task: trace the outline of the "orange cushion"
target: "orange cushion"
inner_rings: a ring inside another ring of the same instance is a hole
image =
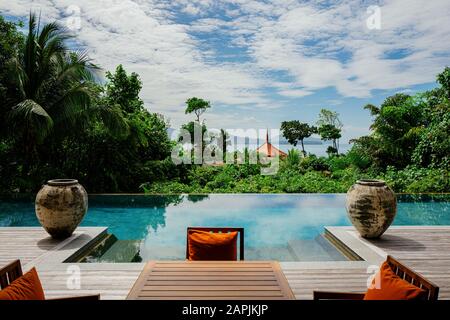
[[[384,262],[374,279],[371,286],[367,291],[364,297],[364,300],[403,300],[420,299],[425,297],[426,291],[415,286],[397,276],[393,271],[387,262]],[[375,280],[379,279],[379,286],[376,288]]]
[[[45,298],[42,286],[35,268],[33,267],[32,269],[17,279],[12,282],[9,286],[4,289],[0,291],[0,300],[45,300]]]
[[[188,236],[188,260],[237,260],[237,236],[238,232],[222,233],[213,233],[197,230],[190,230]]]

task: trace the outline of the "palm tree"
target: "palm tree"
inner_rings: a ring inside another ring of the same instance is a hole
[[[28,34],[22,51],[11,62],[11,66],[13,81],[19,92],[20,98],[12,103],[10,115],[11,126],[17,139],[22,145],[29,165],[36,154],[36,146],[41,143],[52,132],[63,135],[70,130],[81,130],[83,125],[90,116],[95,114],[113,125],[113,129],[117,129],[117,124],[121,122],[117,110],[111,110],[104,106],[91,107],[91,99],[96,95],[94,81],[96,72],[100,69],[90,61],[85,52],[76,52],[69,50],[66,43],[72,36],[56,23],[45,24],[41,29],[35,15],[30,13]]]

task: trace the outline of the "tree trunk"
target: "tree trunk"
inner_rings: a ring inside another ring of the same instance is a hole
[[[304,147],[304,142],[302,138],[301,140],[302,152],[304,157],[306,157],[306,153]]]

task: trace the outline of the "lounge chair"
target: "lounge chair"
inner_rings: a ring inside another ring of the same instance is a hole
[[[396,275],[413,285],[426,291],[426,300],[438,300],[439,287],[434,284],[416,272],[410,269],[392,257],[393,256],[388,255],[386,261]],[[334,292],[315,291],[314,290],[313,295],[314,300],[364,300],[365,293]]]
[[[190,231],[201,231],[215,233],[221,233],[238,232],[239,240],[239,260],[244,260],[244,228],[222,227],[188,227],[187,230],[186,252],[186,259],[189,259],[189,235]]]
[[[12,282],[22,276],[23,274],[20,260],[15,260],[4,267],[0,269],[0,289],[4,289],[9,286]],[[96,295],[79,296],[51,299],[46,299],[49,300],[100,300],[100,295],[98,294]]]

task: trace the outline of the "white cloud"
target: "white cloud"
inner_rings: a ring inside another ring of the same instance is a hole
[[[76,35],[78,40],[88,48],[93,59],[108,71],[122,63],[127,70],[139,73],[144,83],[142,97],[151,110],[169,115],[175,127],[188,119],[182,111],[184,102],[188,97],[196,95],[211,100],[220,110],[219,115],[208,114],[208,121],[214,126],[235,123],[234,127],[243,126],[245,121],[251,121],[245,113],[252,107],[259,110],[282,107],[291,100],[298,99],[325,88],[335,88],[342,97],[368,97],[377,89],[406,89],[417,84],[433,82],[437,73],[450,61],[450,25],[447,20],[450,15],[450,2],[446,0],[421,1],[417,0],[385,0],[381,6],[381,30],[369,30],[366,26],[368,2],[361,0],[343,0],[327,6],[317,1],[301,2],[290,0],[257,1],[249,0],[176,0],[172,1],[156,0],[149,1],[137,0],[34,0],[0,0],[0,11],[4,14],[27,16],[30,9],[41,13],[44,21],[57,20],[63,23],[67,7],[74,4],[80,7],[82,28]],[[220,61],[226,55],[208,41],[225,35],[229,42],[221,44],[226,48],[239,47],[245,62],[237,60]],[[191,18],[188,23],[176,18],[179,11]],[[389,54],[399,50],[408,54],[394,58]],[[273,89],[279,95],[272,95],[265,89]],[[290,80],[280,79],[280,73]],[[232,116],[238,110],[240,116]]]
[[[172,114],[172,123],[176,126],[180,125],[185,118],[182,107],[186,99],[192,96],[200,96],[216,104],[229,105],[240,105],[266,103],[270,101],[259,91],[265,81],[255,73],[250,65],[227,63],[216,64],[207,62],[205,57],[208,53],[202,51],[201,42],[188,33],[188,26],[174,22],[168,18],[172,13],[156,2],[103,0],[99,1],[80,0],[76,3],[81,9],[81,30],[75,34],[78,40],[89,49],[91,58],[106,70],[112,70],[119,64],[123,64],[128,71],[137,72],[142,78],[144,85],[141,95],[151,110],[165,114],[171,108],[181,110],[178,114]],[[43,20],[56,20],[63,24],[62,13],[73,1],[61,0],[48,1],[42,0],[33,2],[34,11],[41,10]],[[0,10],[12,15],[25,15],[29,10],[31,1],[19,1],[14,4],[0,2]]]
[[[312,94],[313,92],[300,89],[284,89],[286,90],[282,90],[278,91],[278,94],[288,97],[303,97]]]

